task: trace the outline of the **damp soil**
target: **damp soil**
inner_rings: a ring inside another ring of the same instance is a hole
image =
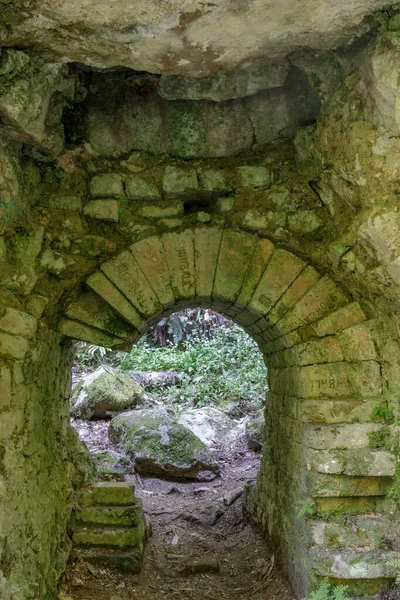
[[[143,558],[142,568],[139,574],[123,573],[82,563],[77,555],[64,577],[61,588],[61,600],[242,600],[293,600],[294,596],[279,570],[273,552],[258,531],[244,515],[242,507],[242,492],[247,481],[255,479],[259,468],[260,455],[248,450],[241,438],[229,451],[215,450],[221,469],[221,475],[210,482],[180,483],[145,477],[134,474],[126,479],[135,480],[137,496],[143,500],[145,512],[151,524],[151,532]],[[107,445],[107,424],[103,422],[82,422],[79,433],[93,448],[102,449]]]

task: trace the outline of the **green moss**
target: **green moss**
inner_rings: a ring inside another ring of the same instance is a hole
[[[383,430],[374,431],[369,433],[369,444],[371,449],[376,449],[385,448],[389,447],[390,443],[390,432],[387,430],[381,429]]]

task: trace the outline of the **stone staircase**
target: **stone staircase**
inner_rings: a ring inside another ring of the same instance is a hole
[[[79,506],[73,515],[71,527],[73,532],[72,538],[75,554],[85,561],[103,566],[117,568],[124,571],[136,572],[140,569],[140,565],[148,530],[141,501],[135,497],[135,485],[128,482],[99,482],[92,485],[80,493]]]

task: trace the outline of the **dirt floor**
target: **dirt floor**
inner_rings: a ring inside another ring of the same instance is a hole
[[[244,440],[238,440],[236,446],[226,451],[216,451],[221,469],[221,476],[210,482],[177,483],[131,475],[136,484],[137,495],[142,499],[151,525],[152,533],[147,544],[140,574],[136,575],[101,569],[76,560],[65,575],[61,590],[61,600],[231,600],[293,600],[293,595],[276,566],[274,556],[259,533],[243,515],[241,495],[246,482],[255,478],[259,467],[259,455],[247,449]],[[80,435],[92,448],[103,449],[111,446],[107,439],[107,424],[103,422],[76,422]]]

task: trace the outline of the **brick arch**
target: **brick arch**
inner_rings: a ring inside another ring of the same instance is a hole
[[[266,436],[261,470],[256,486],[249,494],[249,510],[276,544],[283,564],[295,589],[301,598],[315,575],[340,580],[356,580],[357,586],[388,575],[388,558],[384,552],[377,557],[377,538],[372,534],[358,547],[358,528],[333,519],[336,514],[356,514],[374,524],[374,518],[365,515],[374,511],[393,483],[395,460],[391,453],[381,448],[371,448],[371,436],[386,435],[387,425],[370,422],[372,410],[384,399],[378,353],[374,338],[374,323],[367,320],[358,303],[350,301],[329,276],[323,276],[297,256],[256,235],[217,227],[204,226],[145,238],[104,264],[87,279],[80,294],[66,309],[58,325],[59,332],[66,336],[116,348],[126,349],[164,315],[191,306],[205,306],[221,312],[243,327],[257,342],[269,367],[269,388],[266,405]],[[299,514],[303,502],[310,504],[309,514]],[[341,539],[340,556],[332,540]],[[383,532],[388,523],[379,523]]]

